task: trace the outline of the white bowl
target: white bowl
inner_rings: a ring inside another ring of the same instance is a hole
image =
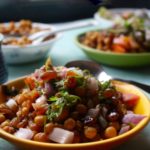
[[[61,35],[62,34],[56,34],[54,38],[51,39],[40,43],[41,44],[34,45],[30,44],[32,45],[19,46],[9,45],[2,45],[2,50],[4,58],[7,64],[18,64],[31,62],[36,61],[45,57],[53,45],[58,39]],[[34,28],[35,27],[39,27],[43,29],[51,28],[50,29],[52,30],[56,28],[55,27],[51,25],[39,23],[33,23]]]
[[[96,19],[98,23],[102,26],[109,28],[113,27],[116,23],[114,18],[112,21],[111,19],[107,19],[103,17],[97,12],[94,14],[94,19]],[[118,14],[118,15],[123,12],[126,11],[134,12],[139,10],[141,9],[138,9],[134,8],[136,9],[132,8],[118,8],[114,9],[108,9],[108,11],[112,12],[114,14]],[[150,12],[147,10],[148,11],[148,15],[150,16]]]

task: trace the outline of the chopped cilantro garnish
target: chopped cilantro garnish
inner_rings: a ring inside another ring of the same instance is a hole
[[[60,96],[54,96],[49,99],[50,102],[52,102],[49,107],[48,111],[47,112],[47,116],[48,120],[53,121],[58,117],[60,116],[62,112],[65,108],[66,107],[70,107],[77,103],[78,100],[80,100],[80,97],[73,95],[70,94],[66,91],[62,91],[56,94]]]
[[[103,82],[101,85],[101,90],[103,91],[109,87],[111,82],[110,79],[109,81]]]

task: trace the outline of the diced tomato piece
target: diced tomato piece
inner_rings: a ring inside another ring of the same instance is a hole
[[[36,112],[37,115],[44,115],[46,113],[47,109],[46,107],[44,108],[45,107],[41,108],[38,110]]]
[[[37,115],[41,115],[45,114],[48,109],[48,105],[44,104],[42,105],[38,103],[32,103],[32,106],[34,110],[35,110]]]
[[[73,71],[68,71],[66,75],[67,77],[70,76],[76,76],[77,74]]]
[[[30,77],[26,77],[25,80],[25,84],[28,85],[31,90],[35,88],[35,83],[34,79]]]
[[[128,107],[133,108],[137,103],[139,99],[139,96],[131,93],[123,93],[123,100]]]
[[[41,75],[41,79],[45,81],[45,80],[48,81],[56,78],[57,77],[57,73],[54,71],[48,71],[46,72]]]
[[[38,91],[37,90],[33,90],[31,94],[31,99],[33,100],[37,99],[40,95]]]
[[[130,40],[133,40],[129,37],[131,36],[125,36],[121,35],[120,37],[115,37],[113,41],[113,45],[114,44],[120,45],[126,49],[129,49],[130,47],[130,42],[129,44]]]
[[[121,45],[117,44],[113,44],[112,47],[113,52],[120,53],[126,53],[127,52],[125,48]]]
[[[67,88],[75,88],[77,84],[76,78],[72,77],[69,77],[67,81],[66,80],[66,84]]]

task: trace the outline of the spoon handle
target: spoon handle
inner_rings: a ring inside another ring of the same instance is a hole
[[[81,22],[70,23],[67,25],[68,24],[61,26],[63,27],[60,27],[53,31],[52,32],[56,33],[70,30],[75,29],[86,27],[95,25],[95,21],[91,20],[93,21]]]
[[[134,85],[140,88],[149,93],[150,93],[150,85],[147,85],[139,82],[128,80],[117,78],[114,79],[116,80],[126,82]]]
[[[32,40],[34,45],[37,44],[38,44],[43,41],[46,37],[57,34],[58,33],[70,30],[75,29],[86,27],[92,26],[96,25],[96,21],[89,21],[87,22],[81,22],[75,23],[71,23],[67,25],[63,25],[62,27],[59,27],[55,29],[48,31],[41,31],[37,33],[33,34],[29,36],[29,39]]]

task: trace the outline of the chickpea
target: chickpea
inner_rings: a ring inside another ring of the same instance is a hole
[[[32,28],[32,22],[29,20],[25,20],[23,19],[19,21],[19,28]]]
[[[120,125],[119,122],[115,121],[116,122],[110,122],[109,125],[110,126],[114,127],[117,131],[118,130],[120,129]]]
[[[9,131],[9,126],[4,126],[2,129],[7,132]]]
[[[11,115],[12,117],[13,113],[12,110],[5,104],[0,104],[0,112],[4,114]]]
[[[35,125],[36,124],[39,126],[43,126],[45,121],[45,116],[41,115],[37,116],[34,118]]]
[[[17,124],[17,128],[23,128],[27,126],[28,122],[28,120],[26,118],[22,120],[22,121]]]
[[[22,104],[26,99],[27,98],[23,95],[25,94],[20,94],[19,96],[18,94],[16,101],[18,104]]]
[[[21,110],[18,110],[16,114],[18,116],[16,117],[21,117],[22,115],[22,114]]]
[[[93,139],[95,136],[96,138],[97,132],[96,128],[92,127],[85,127],[84,132],[85,137],[89,139]]]
[[[4,115],[2,114],[0,114],[0,123],[4,122],[6,119]]]
[[[76,124],[75,120],[71,118],[67,118],[69,119],[65,120],[64,125],[65,128],[69,130],[73,130],[75,128]]]
[[[14,133],[15,131],[16,130],[12,127],[8,126],[4,126],[3,129],[5,131],[9,133]]]
[[[15,26],[15,23],[14,22],[10,22],[8,27],[10,31],[14,30]]]
[[[86,106],[82,104],[78,104],[76,108],[76,109],[79,113],[80,114],[86,114],[87,112],[87,107]]]
[[[43,142],[47,142],[48,141],[48,137],[45,133],[41,132],[36,134],[35,135],[33,139],[35,141]]]
[[[29,122],[29,128],[33,131],[39,132],[41,129],[41,127],[36,124],[32,122]]]
[[[17,126],[19,122],[19,119],[17,117],[13,118],[10,122],[10,126],[14,127],[18,127]]]
[[[44,132],[47,134],[48,134],[53,130],[54,126],[54,124],[52,123],[47,123],[44,128]]]
[[[117,132],[115,128],[112,126],[110,126],[106,128],[104,132],[104,134],[106,138],[112,138],[116,136],[117,136]]]
[[[29,113],[28,116],[30,119],[34,119],[36,115],[36,111],[32,111],[34,112]]]
[[[28,99],[28,101],[24,101],[22,104],[22,107],[28,107],[29,101]]]
[[[26,107],[23,107],[21,111],[22,116],[27,116],[29,111],[30,110]]]
[[[11,121],[7,119],[6,121],[5,119],[5,121],[1,123],[0,127],[3,128],[5,126],[9,126],[10,122]]]

